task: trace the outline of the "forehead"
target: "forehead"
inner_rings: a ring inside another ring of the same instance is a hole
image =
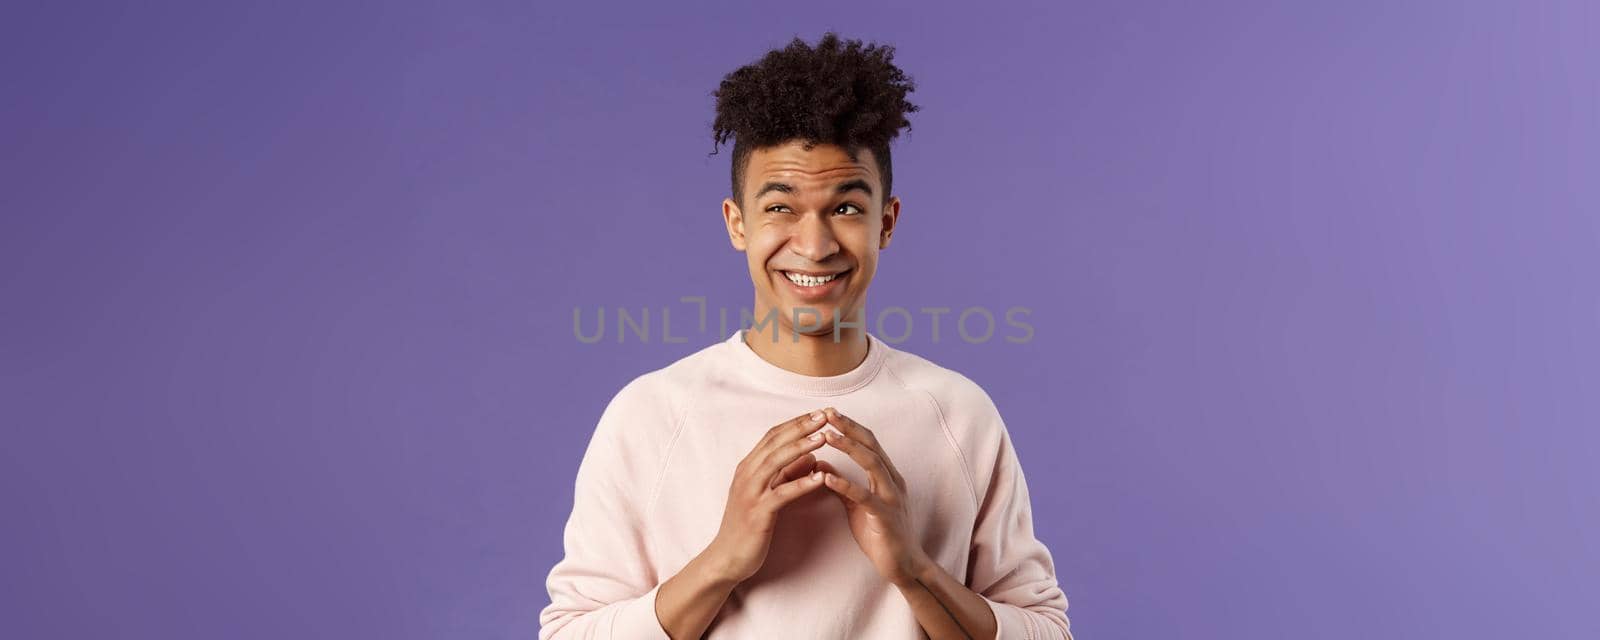
[[[769,182],[785,183],[800,191],[825,190],[842,181],[864,179],[872,185],[875,191],[881,187],[874,155],[869,149],[862,148],[857,151],[854,161],[843,148],[833,144],[818,144],[807,151],[799,141],[792,141],[782,145],[755,149],[751,153],[746,170],[744,182],[747,189],[756,189]]]

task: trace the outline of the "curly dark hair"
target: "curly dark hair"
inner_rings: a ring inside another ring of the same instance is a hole
[[[785,48],[773,50],[757,61],[727,74],[712,95],[717,99],[712,154],[730,137],[734,139],[731,176],[733,201],[742,204],[743,176],[751,151],[799,139],[808,150],[820,142],[842,146],[854,161],[858,148],[870,149],[880,168],[885,203],[890,198],[892,177],[889,144],[903,129],[911,129],[906,116],[920,108],[905,99],[916,85],[893,61],[893,46],[863,43],[859,40],[843,40],[830,30],[812,47],[796,36]]]

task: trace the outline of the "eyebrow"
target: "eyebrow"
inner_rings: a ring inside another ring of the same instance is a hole
[[[835,194],[840,194],[852,191],[862,191],[870,197],[873,193],[870,184],[863,179],[859,178],[840,183],[835,190]],[[766,182],[754,197],[759,198],[769,192],[779,192],[787,194],[794,194],[797,190],[790,184],[778,182]]]

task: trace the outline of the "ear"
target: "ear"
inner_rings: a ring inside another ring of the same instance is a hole
[[[722,204],[722,211],[731,243],[736,250],[743,252],[747,247],[743,215],[737,204],[730,198],[725,198]]]
[[[880,234],[880,250],[889,247],[893,232],[896,227],[900,210],[900,199],[896,196],[892,196],[889,201],[884,207],[882,217],[882,228]]]

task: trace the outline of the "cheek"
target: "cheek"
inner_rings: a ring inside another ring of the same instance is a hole
[[[747,237],[746,253],[753,268],[759,268],[764,269],[767,263],[782,244],[781,239],[772,234],[759,234]]]
[[[876,271],[877,261],[875,257],[871,257],[858,260],[856,267],[856,280],[853,284],[857,287],[865,287],[875,275]]]
[[[855,280],[852,284],[857,288],[864,288],[871,280],[875,275],[875,264],[867,263],[863,263],[858,266]]]

